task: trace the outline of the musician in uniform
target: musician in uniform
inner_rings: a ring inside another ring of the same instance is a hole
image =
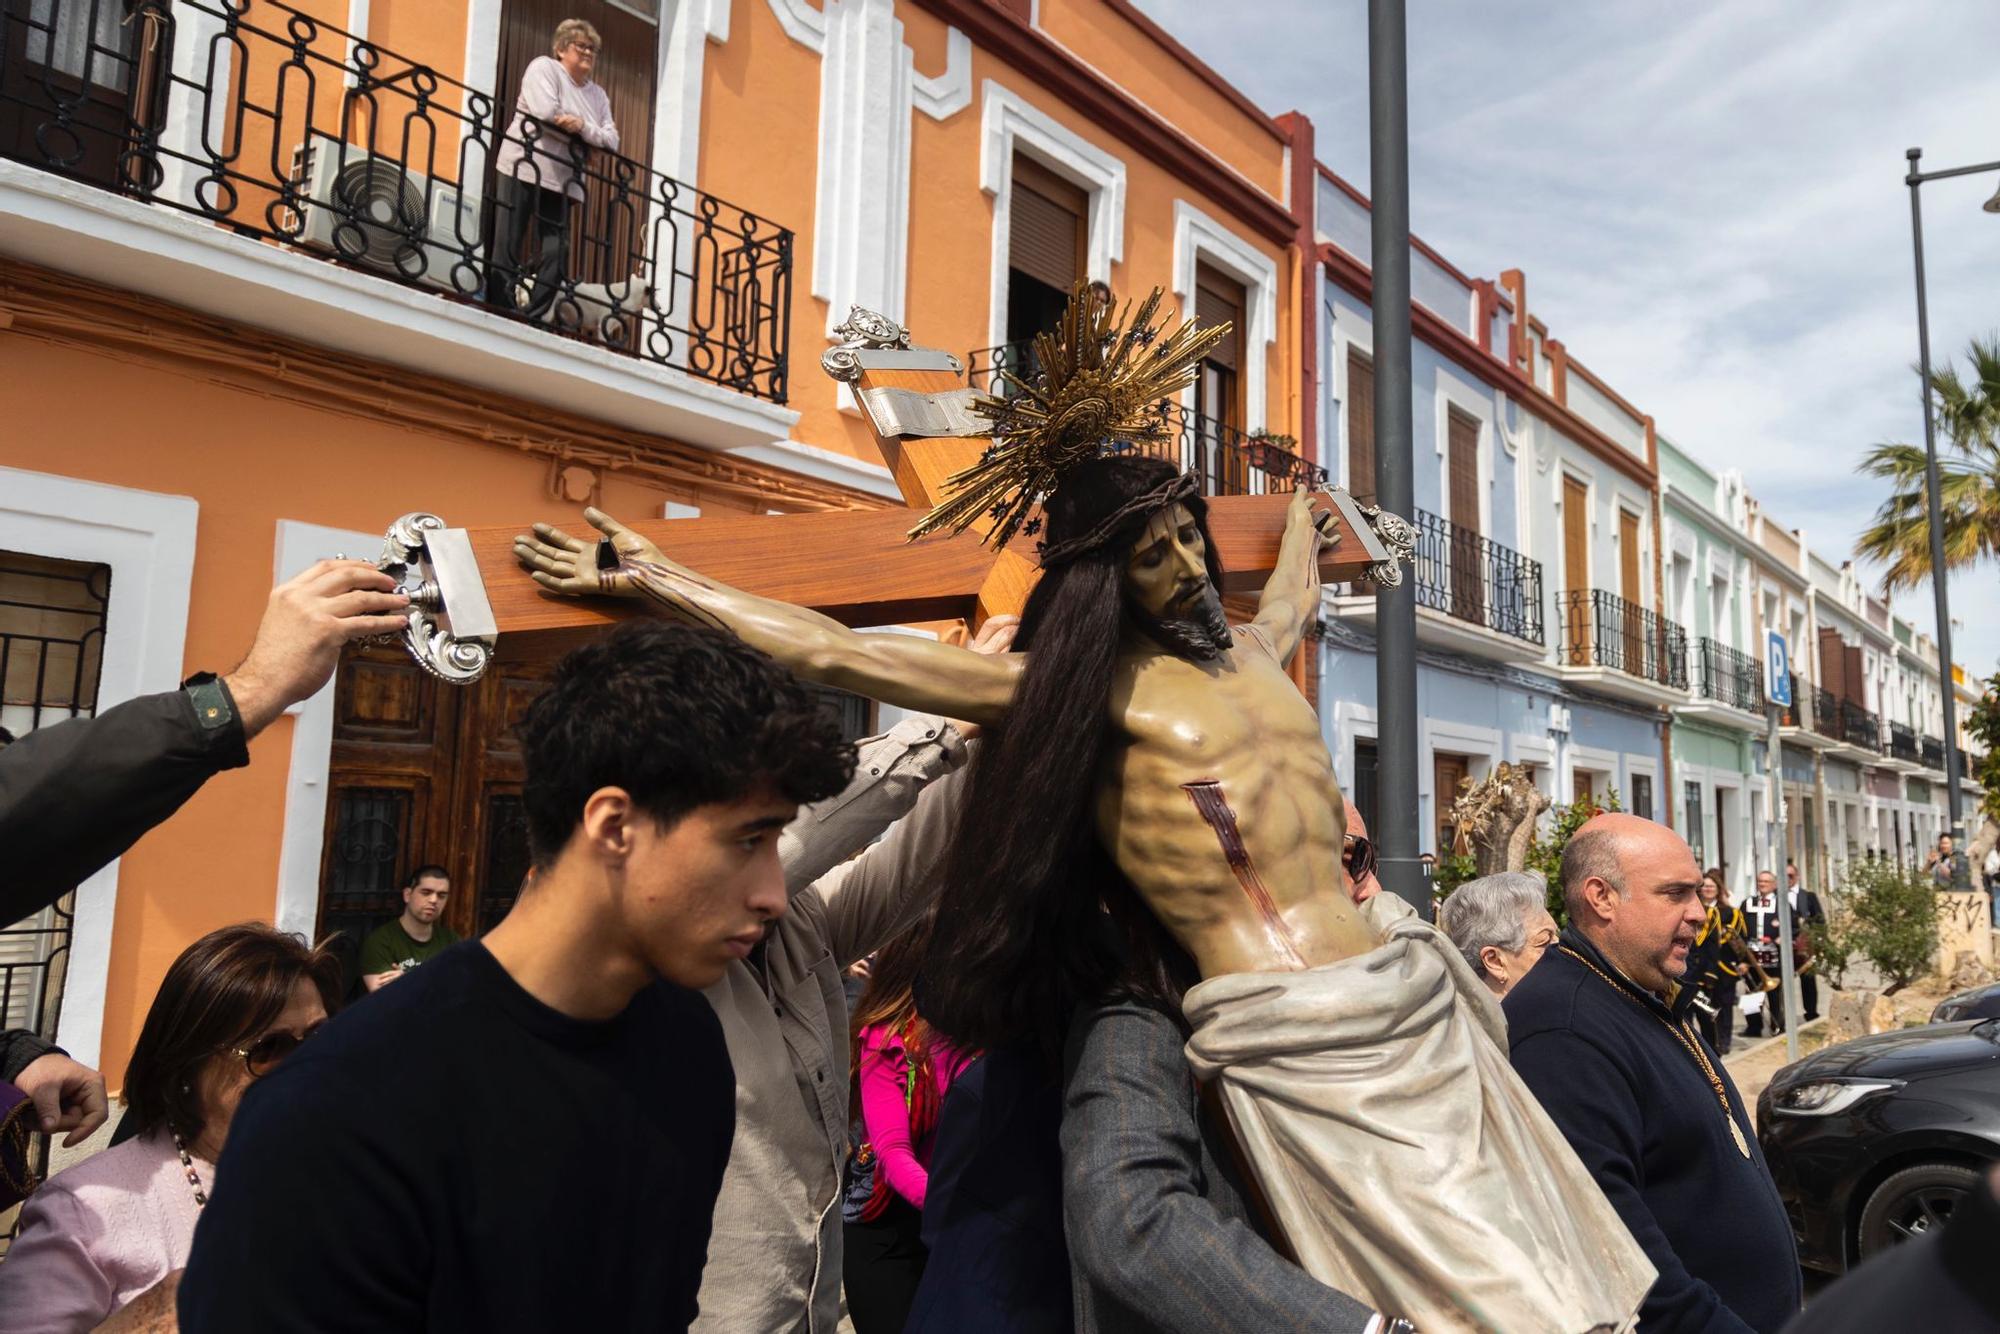
[[[1744,938],[1758,962],[1770,976],[1778,976],[1782,929],[1778,915],[1782,903],[1777,894],[1777,876],[1771,871],[1759,871],[1756,877],[1756,893],[1742,911],[1747,929]],[[1776,992],[1767,997],[1763,1010],[1747,1015],[1744,1036],[1763,1037],[1765,1013],[1769,1014],[1772,1034],[1784,1032],[1785,1018],[1783,1003]],[[1793,926],[1799,925],[1795,916]]]
[[[1696,1019],[1704,1037],[1718,1054],[1727,1055],[1733,1043],[1738,985],[1745,967],[1738,957],[1747,928],[1741,910],[1729,902],[1721,868],[1708,868],[1698,891],[1707,908],[1707,918],[1689,955],[1688,976],[1695,979],[1701,993],[1694,1006]]]

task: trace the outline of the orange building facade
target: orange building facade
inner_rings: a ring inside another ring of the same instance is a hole
[[[1163,286],[1177,308],[1236,326],[1171,419],[1168,448],[1218,491],[1263,490],[1311,473],[1316,370],[1311,125],[1264,114],[1122,0],[320,0],[135,4],[126,24],[93,17],[108,6],[59,0],[0,34],[0,605],[0,723],[18,732],[233,666],[249,645],[271,584],[327,554],[374,555],[397,516],[427,510],[460,527],[574,515],[584,502],[631,517],[875,507],[902,503],[861,419],[817,364],[852,306],[878,310],[968,360],[974,377],[1026,366],[1022,346],[1077,282],[1104,281],[1123,297]],[[370,651],[251,744],[251,767],[220,776],[6,955],[9,1024],[46,1022],[116,1087],[145,1011],[171,958],[207,929],[251,918],[311,934],[393,910],[393,879],[423,860],[453,868],[456,924],[476,931],[509,902],[520,855],[507,821],[519,776],[505,728],[535,680],[501,671],[473,689],[438,685],[392,654]],[[566,283],[546,325],[480,303],[491,252],[492,158],[520,70],[566,16],[588,17],[606,36],[599,68],[629,154],[594,153],[572,218]]]

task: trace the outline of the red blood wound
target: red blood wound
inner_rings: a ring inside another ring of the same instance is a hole
[[[1197,811],[1215,833],[1226,860],[1239,885],[1260,915],[1271,943],[1281,951],[1293,967],[1304,969],[1305,963],[1267,888],[1263,885],[1241,836],[1235,812],[1228,804],[1218,780],[1202,780],[1181,785]]]

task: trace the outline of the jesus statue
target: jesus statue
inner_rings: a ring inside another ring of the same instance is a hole
[[[1569,1333],[1625,1328],[1654,1276],[1642,1252],[1509,1065],[1500,1011],[1445,938],[1385,895],[1357,908],[1342,868],[1344,805],[1316,714],[1284,669],[1320,604],[1317,562],[1332,526],[1303,486],[1294,494],[1275,566],[1249,622],[1231,628],[1222,611],[1219,568],[1196,479],[1148,452],[1143,407],[1184,386],[1213,330],[1153,328],[1151,300],[1119,328],[1107,303],[1078,300],[1040,351],[1048,373],[1006,400],[982,400],[996,444],[918,531],[994,518],[990,542],[1041,533],[1040,574],[1023,610],[1014,653],[992,657],[905,634],[857,632],[817,613],[724,586],[678,564],[606,514],[586,512],[601,542],[538,524],[514,548],[535,579],[556,594],[640,598],[664,614],[730,631],[807,679],[903,707],[965,718],[986,731],[953,832],[921,998],[928,1021],[971,1049],[1030,1043],[1056,1053],[1076,1005],[1124,987],[1179,1000],[1193,1032],[1187,1053],[1199,1078],[1218,1082],[1231,1125],[1294,1256],[1313,1275],[1423,1329]]]

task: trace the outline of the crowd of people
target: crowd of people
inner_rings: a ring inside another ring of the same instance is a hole
[[[439,866],[410,871],[401,915],[372,933],[360,952],[366,1001],[341,1009],[340,967],[328,952],[259,924],[224,925],[194,942],[169,967],[126,1068],[116,1143],[34,1190],[0,1274],[0,1331],[662,1329],[834,1331],[845,1314],[859,1334],[909,1331],[1390,1330],[1407,1326],[1298,1266],[1219,1106],[1186,1057],[1191,961],[1162,956],[1153,985],[1092,997],[1070,1019],[1062,1052],[969,1048],[927,1020],[925,960],[935,921],[939,859],[980,729],[940,717],[912,717],[854,748],[791,675],[725,633],[638,620],[569,655],[520,723],[533,876],[504,920],[476,941],[455,941],[441,919],[452,887]],[[1728,1020],[1744,964],[1722,947],[1772,930],[1776,877],[1743,909],[1665,825],[1607,813],[1578,829],[1561,858],[1559,927],[1540,877],[1508,872],[1459,885],[1437,913],[1516,1070],[1659,1272],[1639,1317],[1641,1331],[1845,1330],[1892,1291],[1946,1329],[1982,1328],[1997,1310],[1985,1259],[2000,1236],[2000,1201],[1979,1195],[1949,1230],[1870,1264],[1803,1313],[1793,1232],[1721,1057],[1730,1027],[1697,1027],[1698,1000]],[[21,873],[0,888],[0,916],[31,912],[128,847],[219,770],[248,762],[247,737],[328,681],[343,645],[397,626],[404,596],[368,564],[329,560],[278,587],[242,667],[25,737],[0,751],[0,838]],[[0,1056],[43,1130],[87,1138],[107,1119],[103,1081],[56,1050],[10,1033]],[[1379,892],[1368,828],[1349,802],[1339,871],[1355,903],[1407,913]],[[1006,652],[1016,625],[995,617],[974,647]],[[1819,910],[1792,875],[1795,925]]]

